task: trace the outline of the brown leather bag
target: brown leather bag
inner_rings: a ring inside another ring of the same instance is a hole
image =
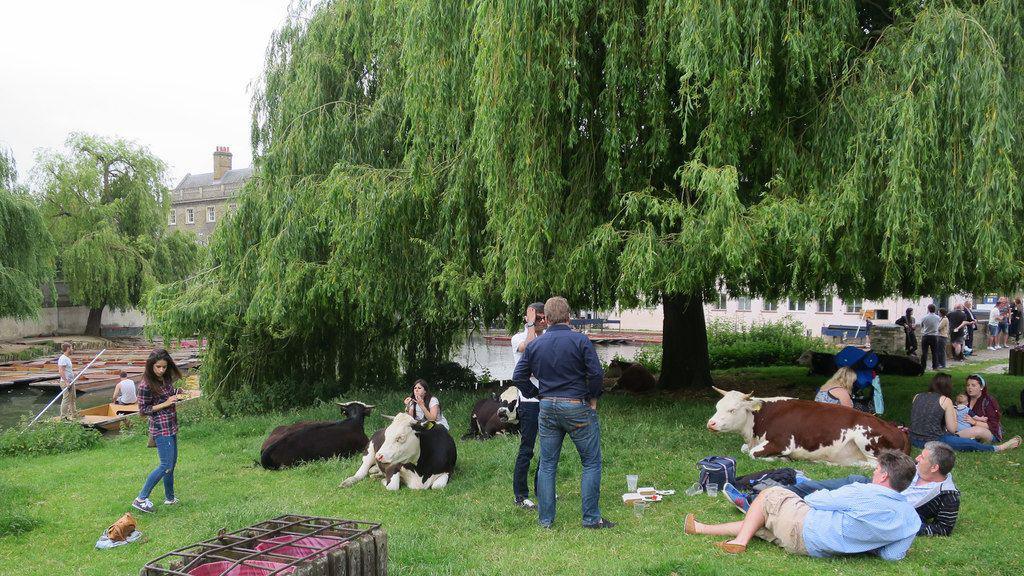
[[[126,513],[107,529],[107,535],[110,540],[115,541],[125,541],[135,530],[137,525],[134,517],[130,513]]]

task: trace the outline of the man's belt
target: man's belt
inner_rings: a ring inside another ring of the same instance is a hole
[[[556,402],[575,403],[584,404],[584,400],[574,398],[552,397],[546,396],[541,398],[541,400],[548,400]]]

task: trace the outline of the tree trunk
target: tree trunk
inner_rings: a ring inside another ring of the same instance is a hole
[[[84,334],[87,336],[101,337],[101,323],[103,307],[99,308],[90,308],[88,319]]]
[[[706,325],[702,300],[699,295],[687,294],[665,294],[662,299],[664,316],[663,327],[663,358],[659,386],[665,389],[674,389],[708,387],[714,384],[711,377]]]

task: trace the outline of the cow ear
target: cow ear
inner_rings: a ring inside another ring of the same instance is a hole
[[[758,411],[762,408],[763,404],[762,400],[758,399],[753,401],[752,404],[751,408],[754,412]]]
[[[727,392],[718,388],[713,386],[712,388],[721,395],[724,396],[728,393]]]

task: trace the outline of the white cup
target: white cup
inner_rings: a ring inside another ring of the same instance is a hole
[[[717,497],[718,493],[718,486],[714,484],[709,484],[706,488],[706,492],[709,497]]]
[[[640,501],[633,504],[633,508],[634,514],[637,518],[642,518],[646,507],[646,501]]]
[[[636,492],[638,484],[638,475],[634,474],[627,474],[626,476],[627,488],[630,493]]]

